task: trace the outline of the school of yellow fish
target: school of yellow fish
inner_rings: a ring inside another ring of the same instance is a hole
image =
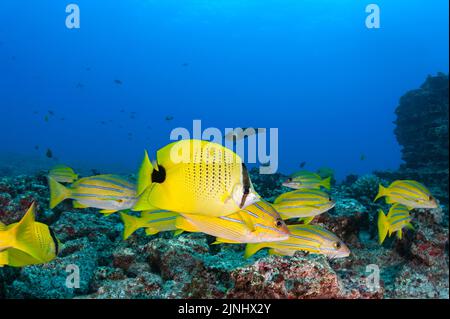
[[[216,237],[215,243],[247,244],[244,255],[247,259],[262,248],[269,248],[269,254],[292,256],[297,251],[326,255],[330,258],[348,257],[351,251],[337,236],[320,226],[311,224],[315,217],[333,208],[335,203],[327,192],[330,188],[330,177],[324,178],[312,172],[298,171],[282,184],[295,190],[282,194],[271,203],[264,201],[254,188],[245,165],[237,154],[221,145],[201,140],[182,140],[168,145],[157,151],[156,157],[152,162],[146,151],[137,175],[137,183],[124,177],[110,174],[80,178],[70,167],[58,165],[47,174],[50,191],[50,209],[67,199],[72,199],[74,209],[97,208],[102,214],[109,215],[119,211],[124,225],[123,239],[128,239],[137,229],[144,228],[147,235],[153,235],[163,231],[173,231],[175,236],[185,232],[202,232]],[[60,244],[49,227],[36,221],[34,215],[34,205],[32,205],[21,221],[7,226],[0,223],[0,267],[6,265],[18,267],[49,262],[57,256]],[[400,239],[404,227],[413,229],[409,212],[412,208],[432,208],[437,206],[436,201],[425,187],[416,181],[404,180],[393,182],[387,189],[381,185],[376,200],[382,197],[392,206],[387,215],[380,209],[378,221],[379,243],[383,243],[386,236],[396,232]],[[298,220],[297,224],[285,225],[288,219]]]

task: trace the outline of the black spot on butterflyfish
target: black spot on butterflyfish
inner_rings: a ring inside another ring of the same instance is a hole
[[[57,239],[53,230],[49,227],[49,231],[55,246],[55,255],[58,256],[59,252],[59,243]]]
[[[162,183],[165,181],[166,177],[166,172],[164,167],[159,165],[158,166],[158,170],[156,170],[154,169],[151,176],[151,181],[154,183]]]
[[[240,205],[240,208],[243,208],[244,205],[247,197],[250,192],[250,190],[251,184],[249,175],[245,164],[243,162],[242,164],[243,183],[243,193]]]

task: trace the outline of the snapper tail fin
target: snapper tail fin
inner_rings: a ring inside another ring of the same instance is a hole
[[[384,196],[386,196],[386,188],[382,186],[384,185],[379,184],[379,189],[378,193],[375,198],[374,201],[375,202],[380,198]]]
[[[255,254],[257,252],[265,246],[261,243],[248,243],[246,246],[244,256],[246,258],[248,258]]]
[[[381,244],[383,243],[389,230],[389,223],[387,218],[383,211],[383,210],[380,209],[378,212],[378,225],[379,243]]]
[[[133,234],[137,229],[141,228],[140,221],[139,217],[132,216],[124,213],[120,213],[121,218],[124,224],[123,239],[125,240]]]
[[[325,188],[329,190],[330,190],[331,186],[331,177],[332,176],[328,177],[321,181],[321,185]]]
[[[64,200],[68,198],[70,195],[70,190],[65,187],[65,186],[61,184],[51,177],[48,177],[48,182],[50,190],[50,208],[52,209],[55,207]]]

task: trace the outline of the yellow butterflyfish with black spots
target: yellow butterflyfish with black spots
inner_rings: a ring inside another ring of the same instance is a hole
[[[379,187],[379,191],[374,201],[375,201],[382,197],[386,197],[386,203],[391,204],[395,204],[397,203],[405,205],[408,209],[419,208],[436,208],[437,204],[436,200],[431,193],[425,186],[418,182],[413,180],[397,180],[390,184],[388,188],[380,184]]]
[[[228,215],[238,211],[260,200],[260,196],[255,192],[245,165],[237,154],[221,145],[206,141],[190,139],[178,141],[165,146],[157,152],[156,161],[152,164],[146,152],[138,174],[138,191],[139,199],[133,209],[140,211],[145,210],[162,209],[181,213],[203,215],[215,217]]]
[[[192,232],[202,232],[216,237],[216,243],[249,243],[273,241],[277,241],[287,239],[289,235],[288,229],[276,210],[268,203],[260,201],[247,207],[236,213],[225,216],[214,217],[210,216],[189,214],[182,214],[176,221],[176,227],[185,231]],[[249,218],[250,222],[245,220]]]
[[[52,230],[47,225],[35,221],[35,206],[34,202],[20,221],[9,225],[0,224],[0,267],[7,265],[14,267],[21,267],[29,265],[47,263],[53,260],[58,255],[60,244]]]
[[[68,187],[59,183],[51,177],[48,177],[50,192],[50,208],[54,208],[62,201],[66,199],[74,199],[74,208],[85,208],[89,207],[101,209],[100,212],[107,215],[118,211],[130,209],[134,206],[137,200],[136,195],[136,185],[132,183],[123,177],[115,175],[95,175],[97,176],[86,177],[78,180]]]

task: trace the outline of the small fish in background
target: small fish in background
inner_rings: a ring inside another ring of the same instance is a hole
[[[165,120],[168,121],[172,121],[174,118],[175,117],[169,115],[165,117]]]
[[[219,144],[201,140],[181,140],[167,145],[157,151],[157,160],[152,164],[146,151],[138,173],[138,191],[139,199],[133,210],[142,211],[157,208],[181,213],[214,216],[225,216],[236,212],[260,200],[259,196],[254,189],[247,169],[241,158],[233,151]],[[176,152],[184,158],[175,158],[171,155]]]
[[[283,219],[313,217],[321,214],[331,209],[336,205],[328,193],[315,189],[301,189],[282,194],[275,199],[273,205],[280,214]],[[306,219],[304,223],[309,222],[313,219]]]
[[[49,158],[53,158],[53,153],[51,149],[49,147],[46,152],[46,157]]]
[[[59,252],[60,243],[51,229],[47,225],[35,221],[35,204],[33,203],[20,221],[9,225],[0,224],[0,267],[6,266],[17,267],[23,267],[28,265],[41,264],[47,263],[55,259]]]
[[[125,111],[125,109],[121,109],[120,112],[120,113],[124,113]]]
[[[182,62],[182,67],[188,67],[190,64],[186,62],[184,62],[183,64]]]
[[[341,239],[331,232],[317,225],[288,225],[287,227],[290,233],[288,240],[266,243],[261,243],[247,244],[246,247],[244,257],[248,258],[253,255],[261,249],[265,248],[269,248],[269,254],[288,256],[293,256],[296,251],[305,251],[310,253],[326,255],[329,259],[342,258],[349,256],[350,250]]]
[[[78,179],[78,175],[75,173],[73,169],[65,165],[60,164],[53,167],[49,172],[48,176],[61,183],[72,183],[76,180]]]
[[[332,181],[334,179],[334,175],[335,173],[333,169],[328,167],[322,167],[318,169],[317,169],[316,173],[323,179],[330,177]]]
[[[411,223],[412,218],[407,207],[401,204],[394,204],[390,209],[387,216],[385,215],[383,210],[380,209],[378,212],[378,223],[379,243],[382,244],[387,236],[391,236],[395,232],[397,232],[397,238],[402,240],[402,229],[407,228],[413,230],[415,230]]]
[[[305,160],[304,162],[300,163],[299,167],[302,168],[304,168],[306,164]]]
[[[130,115],[130,119],[135,119],[136,117],[136,112],[131,112]]]
[[[38,146],[40,145],[35,145],[34,148],[37,152],[38,151],[40,147]]]
[[[65,119],[66,118],[62,117],[61,116],[60,121],[65,121]]]
[[[380,184],[379,186],[379,190],[374,202],[382,197],[386,197],[386,203],[391,204],[399,203],[405,205],[408,209],[419,208],[437,208],[438,205],[435,198],[433,197],[431,193],[425,186],[418,182],[413,180],[397,180],[392,183],[386,188]]]
[[[116,78],[113,82],[118,85],[122,85],[123,83],[121,80],[117,79]]]
[[[153,211],[145,211],[141,212],[140,217],[129,215],[124,213],[120,213],[120,215],[124,225],[123,239],[126,240],[130,236],[136,231],[141,228],[146,228],[146,235],[153,235],[158,233],[162,231],[170,231],[177,230],[176,225],[176,220],[181,214],[163,210],[155,210]]]
[[[254,135],[265,132],[267,130],[264,128],[255,128],[249,127],[251,128],[246,128],[236,129],[227,133],[225,136],[225,139],[231,141],[235,142]]]
[[[47,115],[44,116],[44,121],[47,122],[49,122],[49,116]]]
[[[302,170],[291,175],[286,181],[282,183],[283,186],[295,189],[320,189],[321,186],[329,190],[331,187],[331,177],[329,177],[322,179],[320,175],[315,173],[304,170]]]
[[[85,85],[83,83],[79,82],[78,82],[75,87],[78,89],[81,89],[85,87]]]
[[[136,186],[123,177],[115,175],[98,175],[79,179],[67,188],[49,176],[48,179],[50,190],[50,209],[54,208],[61,202],[66,199],[74,199],[73,204],[74,208],[87,208],[89,207],[101,209],[101,214],[109,215],[115,212],[132,208],[136,202]]]
[[[274,208],[268,203],[261,201],[251,205],[240,211],[229,215],[216,217],[188,214],[181,214],[182,216],[178,217],[176,221],[176,227],[188,232],[202,232],[216,237],[216,243],[244,243],[267,242],[283,240],[287,239],[289,235],[286,225]]]
[[[48,110],[48,114],[51,116],[54,116],[55,115],[54,111],[50,110]]]
[[[91,67],[86,67],[85,70],[87,71],[91,71]]]
[[[94,168],[95,169],[91,169],[92,174],[95,175],[102,175],[102,173],[98,170]]]
[[[363,154],[361,154],[360,159],[362,161],[364,161],[366,158],[367,157]]]
[[[33,110],[33,115],[38,115],[39,113],[39,112],[35,110],[34,112]]]

